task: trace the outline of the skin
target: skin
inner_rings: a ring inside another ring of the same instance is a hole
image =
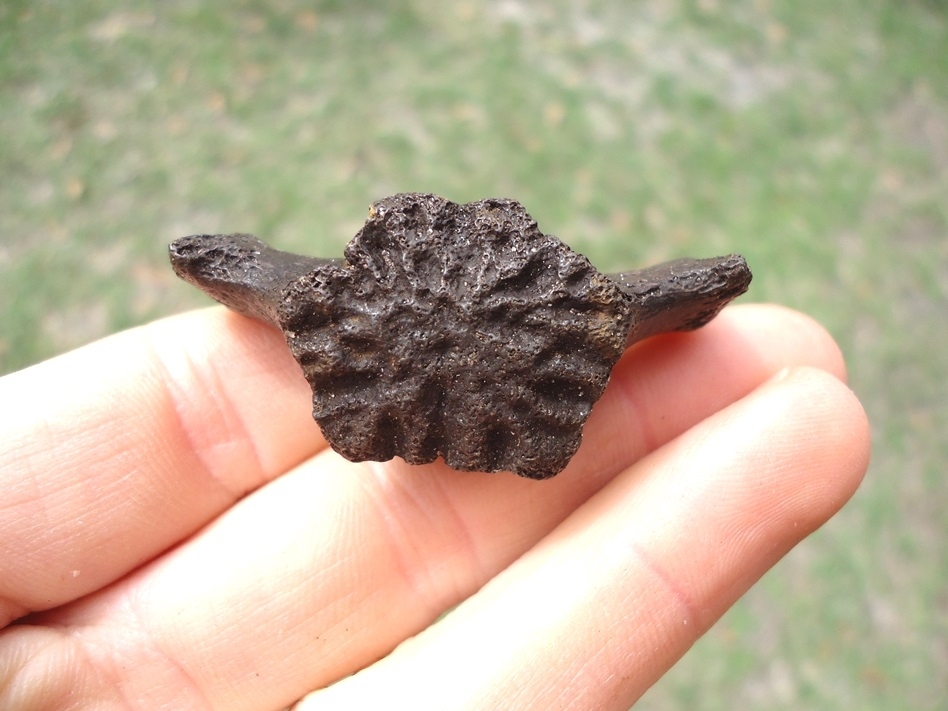
[[[309,390],[278,331],[220,308],[188,313],[125,332],[0,380],[0,623],[0,709],[281,709],[297,701],[299,709],[388,708],[401,702],[414,709],[628,709],[772,564],[835,513],[855,491],[868,465],[869,432],[864,412],[846,384],[843,360],[831,337],[809,318],[776,306],[731,306],[704,329],[652,338],[628,350],[588,422],[580,451],[565,471],[550,481],[449,471],[442,464],[349,463],[328,450],[309,416]]]

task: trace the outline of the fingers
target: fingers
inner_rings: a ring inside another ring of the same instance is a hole
[[[729,310],[700,332],[660,338],[629,351],[587,425],[585,443],[571,466],[554,480],[536,483],[511,476],[452,472],[439,465],[412,468],[400,463],[353,465],[327,451],[243,500],[188,543],[104,592],[41,619],[74,638],[73,630],[81,630],[89,662],[109,669],[119,664],[133,677],[132,688],[144,688],[157,669],[179,678],[164,688],[175,697],[161,700],[168,706],[186,707],[196,697],[213,706],[251,707],[288,703],[306,691],[330,683],[378,659],[503,570],[636,459],[747,394],[783,366],[806,364],[841,372],[838,352],[825,332],[810,321],[781,309],[759,307]],[[161,650],[157,657],[139,658],[140,650]]]
[[[775,305],[741,305],[727,308],[707,326],[695,332],[668,335],[643,342],[630,351],[615,369],[609,388],[591,416],[577,460],[594,457],[599,468],[606,462],[611,462],[610,475],[684,431],[704,417],[730,404],[785,367],[810,366],[824,370],[843,380],[846,376],[845,364],[837,345],[821,326],[801,313]]]
[[[824,372],[807,369],[792,371],[706,421],[620,475],[539,544],[437,624],[401,645],[385,659],[325,690],[310,695],[296,710],[374,708],[393,698],[410,698],[415,709],[552,708],[626,709],[677,660],[742,593],[795,544],[829,518],[852,495],[868,465],[868,426],[858,402],[840,382]]]
[[[52,607],[101,587],[193,532],[244,494],[322,447],[318,429],[310,418],[308,388],[278,332],[218,308],[185,314],[124,333],[0,379],[0,486],[4,492],[0,509],[0,625],[31,610]]]

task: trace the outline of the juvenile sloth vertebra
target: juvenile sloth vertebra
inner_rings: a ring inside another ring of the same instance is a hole
[[[583,425],[606,386],[613,367],[627,346],[657,333],[698,328],[708,322],[726,303],[746,290],[752,276],[743,258],[737,255],[703,260],[682,259],[638,271],[605,276],[554,236],[544,235],[519,203],[505,199],[487,199],[463,205],[429,194],[399,194],[374,203],[366,223],[345,249],[345,259],[317,259],[276,251],[251,235],[195,235],[176,240],[169,248],[174,272],[228,307],[281,328],[313,391],[313,414],[331,447],[352,461],[385,461],[397,455],[414,464],[431,462],[440,454],[448,465],[458,470],[509,471],[535,479],[550,478],[565,467],[581,443]]]

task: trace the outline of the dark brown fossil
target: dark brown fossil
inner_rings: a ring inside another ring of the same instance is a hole
[[[698,328],[708,322],[726,303],[746,290],[752,276],[743,258],[737,255],[703,260],[683,259],[629,273],[602,275],[583,257],[552,236],[544,235],[518,201],[491,198],[463,205],[430,194],[399,194],[374,203],[366,223],[345,249],[345,259],[316,259],[274,250],[250,234],[196,235],[178,239],[169,247],[174,272],[228,307],[281,328],[313,391],[313,415],[332,447],[348,459],[385,461],[397,455],[411,463],[427,463],[441,455],[449,466],[459,470],[508,471],[541,480],[562,471],[580,445],[584,423],[605,388],[613,367],[628,345],[658,333]]]

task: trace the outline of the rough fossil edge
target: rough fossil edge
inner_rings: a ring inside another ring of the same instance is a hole
[[[400,195],[376,203],[366,224],[345,249],[345,264],[328,264],[313,270],[284,289],[279,318],[290,346],[314,392],[314,416],[332,447],[351,460],[386,460],[398,455],[412,464],[431,462],[441,455],[449,466],[460,470],[511,471],[532,478],[546,478],[563,469],[580,445],[583,424],[604,390],[613,366],[624,350],[632,316],[629,297],[584,258],[555,238],[544,235],[518,202],[492,199],[461,205],[437,197]]]
[[[580,445],[583,425],[607,384],[613,366],[628,345],[659,332],[699,328],[749,285],[751,271],[738,255],[706,260],[679,260],[635,272],[605,276],[555,237],[544,235],[519,203],[504,199],[489,199],[461,205],[433,195],[408,193],[375,202],[365,225],[346,248],[344,260],[316,259],[275,251],[251,235],[194,235],[170,245],[175,272],[233,309],[279,326],[313,390],[313,413],[330,445],[348,459],[384,461],[398,455],[411,463],[426,463],[440,456],[455,470],[509,471],[532,478],[546,478],[562,471]]]

